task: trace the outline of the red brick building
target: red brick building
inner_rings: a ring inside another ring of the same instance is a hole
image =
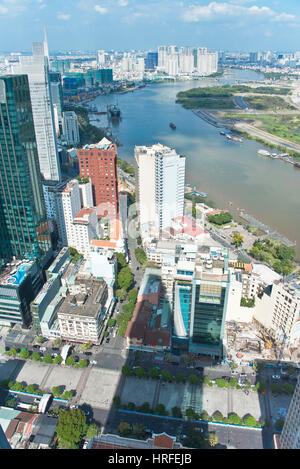
[[[114,217],[118,215],[119,211],[118,186],[117,165],[117,146],[104,137],[98,144],[86,145],[78,151],[79,168],[81,177],[90,178],[92,185],[93,196],[94,204],[97,208],[99,217],[106,216]]]

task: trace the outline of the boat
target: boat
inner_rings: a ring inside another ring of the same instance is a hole
[[[231,139],[236,142],[241,142],[239,143],[243,142],[243,139],[239,137],[233,136],[232,135]]]
[[[225,136],[226,135],[224,131],[220,131],[220,135]]]
[[[110,116],[116,118],[116,117],[119,118],[121,114],[121,112],[118,106],[114,104],[115,105],[111,105],[107,107],[108,113],[109,111]]]
[[[264,156],[271,156],[271,153],[265,150],[261,149],[259,151],[258,149],[258,154]]]
[[[232,136],[228,134],[225,134],[225,135],[227,139],[232,140]]]
[[[168,125],[174,130],[176,129],[176,125],[172,122]]]

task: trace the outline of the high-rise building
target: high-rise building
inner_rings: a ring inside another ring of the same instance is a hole
[[[43,272],[52,256],[52,250],[49,229],[43,195],[30,97],[28,79],[27,75],[0,76],[0,259],[1,263],[0,282],[0,321],[9,324],[19,323],[26,327],[31,323],[30,303],[42,287],[45,280]]]
[[[78,158],[79,162],[80,176],[86,178],[90,178],[92,185],[94,205],[98,208],[98,216],[106,216],[106,215],[114,217],[118,215],[119,211],[118,186],[117,165],[117,146],[104,137],[98,144],[86,145],[78,151]]]
[[[66,139],[67,146],[68,145],[77,145],[80,143],[80,139],[78,121],[76,113],[73,111],[67,111],[63,112],[63,134]]]
[[[300,377],[298,377],[298,381],[289,407],[286,419],[280,438],[279,449],[300,449]]]
[[[39,161],[41,174],[45,180],[58,181],[61,179],[61,175],[57,144],[51,91],[49,73],[49,61],[47,41],[39,42],[33,43],[33,56],[21,56],[18,64],[14,66],[14,73],[28,75],[32,108],[36,138]]]
[[[13,255],[17,258],[26,258],[42,260],[49,255],[51,247],[40,173],[36,141],[27,75],[0,77],[0,204],[1,230],[5,237],[0,243],[0,258],[9,260]]]
[[[158,65],[158,52],[149,52],[146,57],[145,60],[145,69],[148,70],[155,70]]]
[[[182,217],[184,210],[185,156],[177,154],[175,150],[160,144],[156,144],[151,147],[141,146],[135,146],[135,157],[137,168],[137,200],[139,204],[139,211],[141,230],[147,237],[146,232],[151,238],[151,233],[156,236],[165,228],[170,227],[173,218]]]

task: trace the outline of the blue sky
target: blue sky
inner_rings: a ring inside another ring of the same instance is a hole
[[[0,0],[0,51],[31,51],[31,42],[41,40],[43,32],[43,25],[46,24],[50,51],[75,49],[85,50],[108,49],[123,50],[138,49],[154,49],[160,44],[194,45],[205,46],[213,50],[300,50],[300,0],[148,0]]]

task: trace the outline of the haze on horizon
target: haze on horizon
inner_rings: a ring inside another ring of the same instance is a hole
[[[100,49],[131,50],[129,49],[154,50],[161,44],[168,44],[204,46],[212,50],[233,50],[237,51],[266,50],[294,51],[300,48],[300,0],[130,0],[57,0],[0,0],[0,51],[31,51],[31,42],[41,40],[43,33],[43,26],[46,24],[50,51],[71,50],[93,51]]]

